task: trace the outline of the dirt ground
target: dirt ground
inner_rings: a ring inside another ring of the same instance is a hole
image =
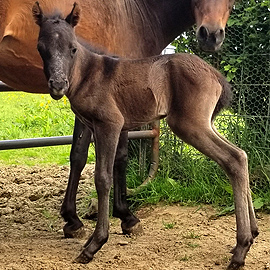
[[[57,270],[107,269],[132,270],[192,270],[225,269],[231,256],[229,252],[235,243],[235,216],[231,215],[215,218],[216,210],[209,206],[188,207],[177,205],[167,205],[151,206],[140,209],[136,214],[141,220],[144,231],[142,235],[127,237],[121,234],[119,219],[110,218],[110,235],[108,243],[97,253],[92,262],[87,265],[74,264],[73,260],[79,253],[86,239],[63,239],[62,227],[64,223],[59,214],[61,202],[63,198],[69,171],[69,167],[29,167],[9,166],[0,168],[0,270],[26,270],[52,269]],[[270,269],[270,216],[258,212],[259,235],[247,256],[245,270],[255,270]],[[78,197],[79,205],[83,202],[86,195],[93,187],[93,166],[88,165],[82,176]],[[85,226],[90,235],[96,222],[84,220]]]

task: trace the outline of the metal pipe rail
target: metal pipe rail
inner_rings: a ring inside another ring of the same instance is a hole
[[[72,144],[73,140],[73,136],[71,135],[69,136],[45,137],[39,138],[20,139],[14,140],[0,140],[0,150],[20,149],[25,148],[41,147],[50,146],[65,145]],[[131,139],[140,139],[153,138],[157,137],[156,132],[153,128],[152,130],[138,131],[132,131],[128,132],[128,138]],[[93,142],[93,136],[90,141]]]

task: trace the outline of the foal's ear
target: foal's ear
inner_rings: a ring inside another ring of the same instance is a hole
[[[40,7],[39,2],[35,2],[34,6],[32,8],[32,12],[34,19],[37,25],[38,24],[40,26],[44,20],[44,15],[42,9]]]
[[[74,27],[78,24],[80,17],[80,11],[81,11],[79,6],[75,1],[74,4],[73,8],[71,12],[66,18],[65,20],[73,27]]]

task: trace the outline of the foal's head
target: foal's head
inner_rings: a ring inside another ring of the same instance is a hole
[[[194,16],[196,21],[197,27],[197,31],[196,35],[201,48],[206,51],[217,51],[221,46],[224,40],[225,36],[225,27],[227,22],[235,0],[192,0],[192,3],[194,12]]]
[[[55,99],[59,99],[64,96],[69,88],[69,81],[68,79],[72,68],[77,50],[77,40],[73,29],[78,23],[80,16],[80,10],[76,2],[71,12],[65,19],[58,15],[46,17],[40,7],[38,2],[36,2],[33,7],[32,11],[35,21],[40,27],[40,29],[37,47],[44,64],[44,70],[48,83],[51,96]]]

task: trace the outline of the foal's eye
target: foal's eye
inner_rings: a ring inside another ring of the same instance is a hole
[[[74,56],[77,51],[77,48],[72,48],[71,51],[71,56]]]

